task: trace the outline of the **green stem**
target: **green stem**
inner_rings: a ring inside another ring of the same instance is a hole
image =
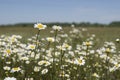
[[[90,74],[89,63],[89,58],[88,51],[88,47],[87,45],[86,54],[86,79],[89,80],[91,79],[90,75],[91,76]]]
[[[44,53],[43,51],[43,53],[46,57],[46,50],[48,50],[50,46],[50,42],[48,42],[47,48],[46,46]]]
[[[106,63],[106,80],[109,80],[109,76],[110,78],[109,73],[109,62],[108,58],[108,54],[107,52]]]
[[[37,52],[38,44],[38,39],[40,31],[39,29],[36,37],[36,42],[35,51],[34,60],[35,58],[35,57],[37,53],[35,52]]]
[[[60,68],[62,66],[62,62],[63,54],[61,49],[61,53],[60,62]],[[61,80],[63,80],[63,77],[61,75]],[[61,71],[63,74],[63,69]]]
[[[53,65],[52,74],[52,80],[54,80],[55,73],[56,69],[55,61],[55,57],[56,47],[56,39],[57,35],[57,31],[56,29],[55,34],[54,38],[55,38],[54,46],[53,59],[53,63],[52,67]]]

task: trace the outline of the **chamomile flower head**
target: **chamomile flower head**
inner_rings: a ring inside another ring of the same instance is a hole
[[[16,42],[17,41],[16,37],[12,36],[10,39],[11,42]]]
[[[11,72],[14,73],[14,72],[18,72],[22,69],[19,67],[16,67],[12,68]]]
[[[11,68],[8,66],[4,66],[3,69],[9,71]]]
[[[56,40],[52,37],[48,37],[45,39],[49,42],[54,42]]]
[[[65,43],[61,46],[69,50],[71,50],[72,46],[68,45],[70,44]]]
[[[61,46],[55,46],[60,50],[66,51],[65,50],[67,49],[65,47]]]
[[[93,73],[92,77],[93,76],[97,78],[101,77],[96,73]]]
[[[11,62],[9,61],[7,61],[6,64],[11,64]]]
[[[40,23],[36,23],[38,24],[34,24],[34,28],[38,28],[40,30],[45,29],[47,26]]]
[[[9,54],[12,52],[11,49],[6,49],[6,53]]]
[[[18,80],[14,77],[7,77],[3,80]]]
[[[43,69],[41,72],[41,74],[46,74],[48,71],[48,69]]]
[[[12,50],[10,49],[5,49],[4,52],[5,53],[4,56],[8,56],[7,57],[11,55],[12,54]]]
[[[39,67],[35,66],[34,68],[34,72],[39,72],[41,68],[42,67]]]
[[[29,58],[27,57],[21,57],[21,60],[27,61]]]
[[[82,45],[91,46],[93,43],[91,41],[87,41],[82,43],[84,44]]]
[[[110,48],[106,48],[105,52],[108,53],[112,52],[111,51]]]
[[[71,24],[71,27],[74,28],[76,26],[73,24]]]
[[[51,64],[50,62],[43,60],[41,61],[40,62],[39,60],[38,65],[43,65],[47,66]]]
[[[85,59],[84,61],[83,57],[82,57],[75,59],[74,63],[78,65],[80,65],[80,66],[85,64]]]
[[[120,42],[120,39],[118,38],[117,37],[116,42]]]
[[[27,48],[33,50],[35,49],[36,45],[32,44],[30,44],[30,46],[29,44]]]
[[[51,28],[53,28],[53,30],[57,30],[58,31],[62,30],[62,27],[60,26],[55,25]]]

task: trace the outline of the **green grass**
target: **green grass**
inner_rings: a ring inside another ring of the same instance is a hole
[[[118,27],[109,27],[111,28],[107,27],[88,27],[88,29],[87,27],[88,31],[83,33],[84,34],[89,34],[87,33],[94,34],[95,34],[97,38],[99,38],[100,43],[101,42],[106,41],[115,41],[116,38],[120,38],[120,28]],[[5,35],[10,35],[15,34],[23,36],[23,39],[27,39],[29,37],[33,36],[37,33],[38,29],[34,29],[33,27],[0,27],[0,35],[4,34]],[[40,32],[41,36],[49,36],[50,35],[49,32],[51,29],[52,28],[48,28],[44,30],[43,30]],[[64,27],[64,31],[67,32],[72,29],[70,28],[72,27]]]
[[[92,34],[96,34],[96,37],[100,38],[101,41],[107,41],[105,40],[109,41],[112,41],[116,39],[116,38],[120,38],[120,28],[118,27],[109,27],[111,28],[107,27],[101,27],[95,28],[96,27],[92,28],[88,28],[88,32]]]

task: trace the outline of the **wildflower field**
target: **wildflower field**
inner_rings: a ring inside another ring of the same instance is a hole
[[[94,27],[86,28],[76,27],[72,25],[68,27],[62,27],[57,25],[53,25],[53,27],[49,27],[49,26],[40,23],[33,25],[33,27],[2,27],[0,29],[0,80],[120,80],[120,28],[118,27],[101,27],[96,28]]]

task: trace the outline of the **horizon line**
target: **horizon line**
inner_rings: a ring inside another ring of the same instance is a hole
[[[65,22],[67,21],[63,22],[57,21],[51,22],[47,21],[49,22],[22,22],[10,23],[6,23],[0,24],[0,26],[5,25],[10,25],[23,24],[29,24],[42,23],[47,23],[45,24],[54,23],[67,23],[71,24],[74,23],[79,24],[80,23],[84,23],[97,24],[95,23],[100,24],[109,24],[113,22],[120,22],[120,20],[118,21],[112,21],[107,23],[99,22],[94,22],[86,21],[74,22],[75,21],[71,22]]]

